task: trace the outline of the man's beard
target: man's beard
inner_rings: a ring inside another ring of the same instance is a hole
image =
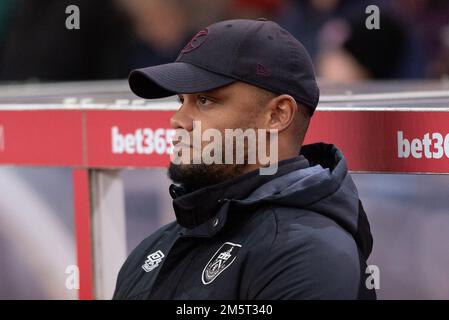
[[[170,163],[168,170],[168,176],[175,184],[179,184],[185,188],[188,193],[202,188],[220,183],[238,176],[244,173],[246,165],[240,164],[242,165],[230,164],[203,164],[205,163],[197,164],[176,164]]]
[[[245,142],[243,160],[243,164],[226,164],[224,157],[226,153],[224,142],[221,151],[222,158],[219,164],[215,163],[209,164],[202,163],[198,164],[187,163],[181,164],[175,164],[171,162],[168,171],[168,176],[173,182],[173,183],[181,185],[187,192],[191,192],[197,190],[229,180],[245,173],[248,168],[248,142],[246,139]],[[233,155],[233,159],[236,159],[236,148],[235,141],[233,141],[232,149]],[[257,128],[254,124],[241,129],[244,130],[251,128],[257,131]]]

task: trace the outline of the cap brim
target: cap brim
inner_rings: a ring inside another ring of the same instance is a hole
[[[212,72],[184,62],[176,62],[145,68],[133,70],[129,76],[129,84],[132,91],[138,96],[147,99],[153,99],[167,97],[179,93],[193,93],[211,90],[235,82],[235,79]]]

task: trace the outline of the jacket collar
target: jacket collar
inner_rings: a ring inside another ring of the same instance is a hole
[[[178,224],[185,228],[183,234],[187,235],[204,236],[211,236],[217,233],[225,225],[229,206],[232,200],[241,200],[247,197],[255,190],[262,185],[273,179],[298,169],[309,167],[308,160],[304,156],[301,155],[285,160],[279,162],[277,172],[273,175],[260,175],[258,169],[235,178],[188,193],[180,186],[172,184],[169,189],[171,195],[173,199],[173,206]]]

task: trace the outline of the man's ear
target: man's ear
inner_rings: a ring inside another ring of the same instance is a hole
[[[265,109],[265,127],[268,129],[276,129],[280,132],[288,128],[292,123],[298,110],[298,106],[295,100],[292,96],[286,94],[282,94],[270,100],[268,104]]]

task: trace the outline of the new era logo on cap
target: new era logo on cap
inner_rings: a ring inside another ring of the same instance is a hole
[[[257,63],[256,71],[256,75],[257,74],[261,76],[267,77],[271,75],[271,71],[266,67],[263,65],[259,63]]]

